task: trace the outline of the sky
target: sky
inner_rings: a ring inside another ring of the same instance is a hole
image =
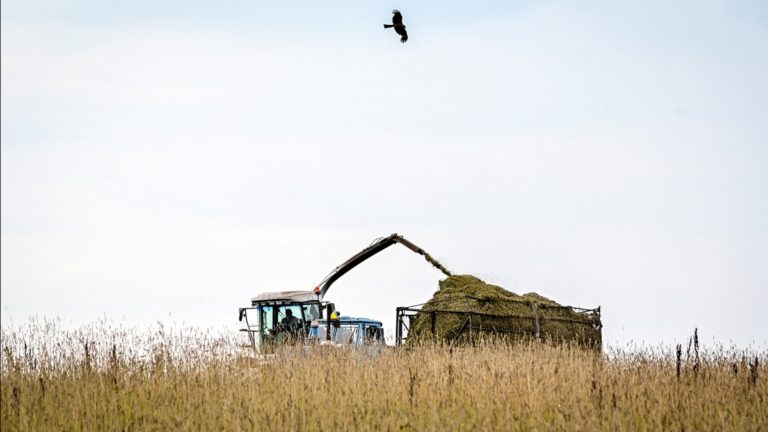
[[[534,291],[567,305],[602,308],[604,339],[610,344],[670,344],[686,340],[697,327],[704,342],[751,346],[768,344],[768,294],[768,4],[760,1],[528,1],[424,2],[204,1],[4,0],[1,7],[0,224],[0,308],[3,326],[22,323],[30,317],[58,317],[75,325],[107,318],[131,324],[178,322],[201,327],[237,329],[237,310],[259,292],[312,289],[328,272],[377,238],[397,232],[425,249],[455,273],[467,273],[519,293]],[[426,302],[437,289],[442,274],[405,248],[395,245],[343,276],[326,295],[345,314],[377,318],[392,329],[396,307]],[[395,7],[403,13],[410,39],[405,45],[392,30],[382,29]]]

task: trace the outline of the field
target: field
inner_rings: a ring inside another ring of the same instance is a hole
[[[102,323],[68,331],[60,329],[57,321],[36,321],[24,326],[2,329],[2,354],[0,427],[3,431],[30,430],[374,430],[768,430],[768,381],[765,352],[726,348],[700,349],[697,343],[682,345],[679,355],[675,348],[628,347],[600,353],[534,343],[512,346],[487,342],[471,347],[426,346],[409,349],[386,348],[382,350],[287,349],[267,361],[256,360],[239,348],[236,336],[219,336],[191,329],[167,329],[160,326],[148,331]]]

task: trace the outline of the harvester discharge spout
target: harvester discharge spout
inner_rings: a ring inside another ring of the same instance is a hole
[[[389,236],[376,239],[367,247],[334,269],[315,289],[321,301],[332,284],[339,278],[367,259],[396,243],[399,243],[416,253],[423,256],[431,264],[447,276],[451,277],[451,273],[447,269],[424,250],[398,234],[394,233]]]

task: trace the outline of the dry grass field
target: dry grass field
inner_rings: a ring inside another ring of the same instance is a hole
[[[748,431],[768,430],[768,374],[765,369],[766,353],[733,349],[698,350],[696,346],[682,346],[679,359],[675,349],[630,347],[601,354],[583,350],[534,344],[511,346],[488,342],[472,347],[425,346],[408,349],[359,350],[319,349],[287,349],[267,361],[257,361],[237,347],[238,340],[187,329],[173,331],[159,327],[149,332],[117,327],[104,323],[69,331],[60,330],[56,322],[35,322],[23,327],[2,329],[0,428],[4,431],[45,430],[127,431],[140,430],[429,430],[729,430]]]

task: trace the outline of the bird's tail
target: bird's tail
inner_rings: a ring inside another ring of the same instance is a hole
[[[394,25],[386,24],[384,24],[384,27],[385,29],[394,27]]]

